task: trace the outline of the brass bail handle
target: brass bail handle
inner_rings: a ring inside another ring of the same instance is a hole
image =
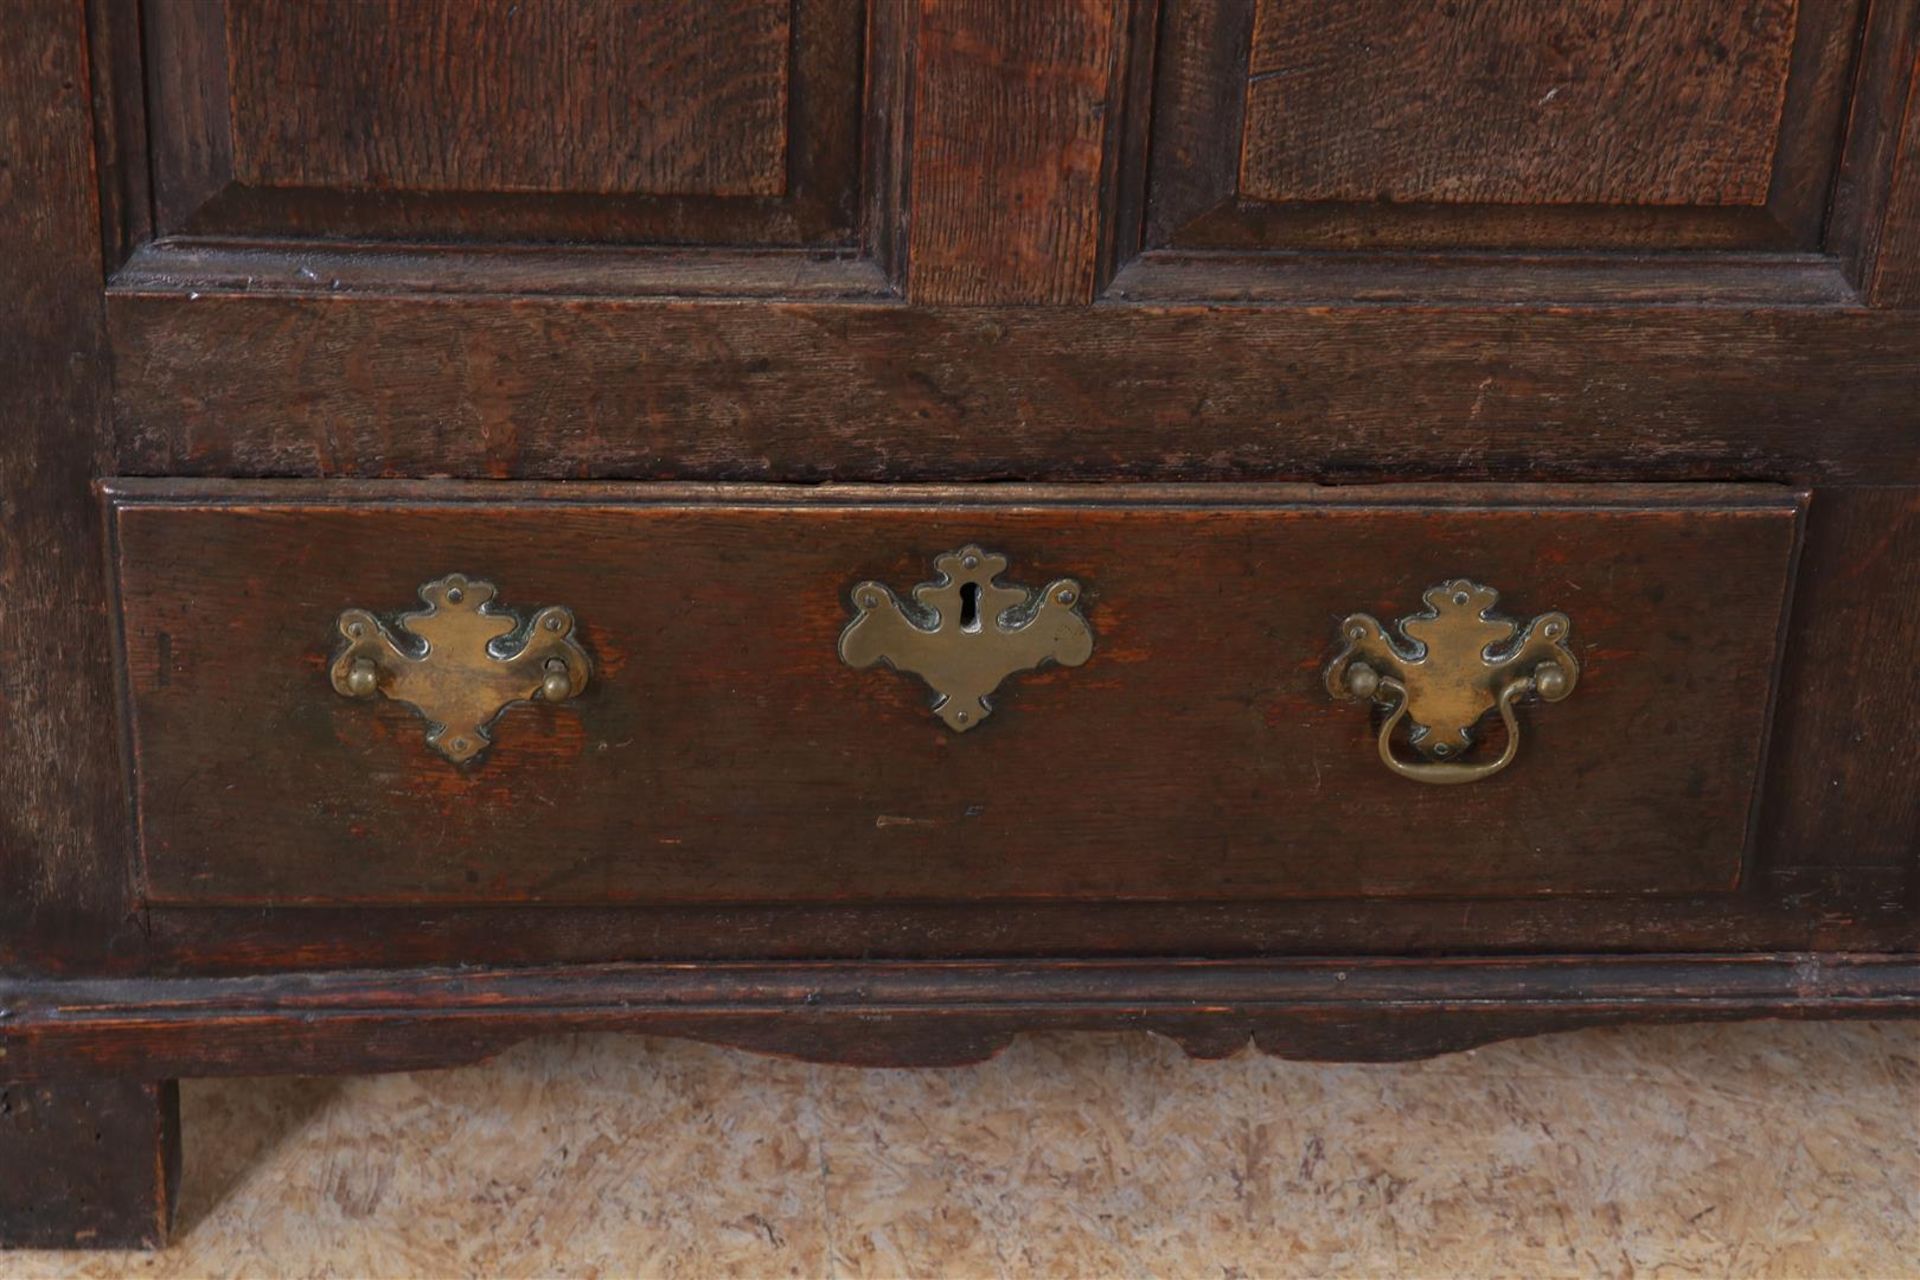
[[[1499,592],[1462,578],[1430,587],[1423,595],[1428,610],[1398,621],[1399,640],[1369,614],[1352,614],[1341,625],[1342,648],[1325,673],[1327,689],[1334,697],[1390,706],[1376,742],[1381,761],[1396,774],[1425,784],[1452,785],[1482,781],[1506,769],[1518,754],[1521,732],[1514,704],[1528,695],[1549,703],[1564,700],[1578,683],[1579,665],[1566,644],[1572,624],[1563,612],[1542,613],[1524,625],[1493,612]],[[1498,710],[1507,739],[1499,757],[1477,763],[1456,759],[1472,749],[1476,726],[1490,708]],[[1405,760],[1396,744],[1396,732],[1404,720],[1413,724],[1407,740],[1421,759]]]

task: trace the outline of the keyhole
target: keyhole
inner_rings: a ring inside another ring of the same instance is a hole
[[[961,604],[960,625],[963,630],[971,632],[978,631],[980,626],[978,612],[979,584],[969,582],[963,585],[960,594]]]

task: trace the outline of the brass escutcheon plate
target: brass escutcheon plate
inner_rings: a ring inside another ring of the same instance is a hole
[[[1568,697],[1577,682],[1580,667],[1567,645],[1572,623],[1564,612],[1544,612],[1523,625],[1493,612],[1499,592],[1463,578],[1432,586],[1422,595],[1428,610],[1399,620],[1400,641],[1370,615],[1356,612],[1341,623],[1342,648],[1324,673],[1327,690],[1336,698],[1378,702],[1391,708],[1378,736],[1379,757],[1394,772],[1421,782],[1448,784],[1478,781],[1504,769],[1515,758],[1521,734],[1512,704],[1528,694],[1553,703]],[[1476,725],[1496,707],[1508,732],[1502,755],[1476,764],[1459,760],[1473,748]],[[1412,721],[1408,742],[1426,761],[1402,760],[1394,745],[1395,730],[1403,719]]]
[[[341,614],[336,625],[346,643],[331,665],[332,685],[339,694],[360,699],[381,695],[409,705],[428,722],[426,741],[450,760],[466,763],[490,744],[488,727],[511,703],[539,698],[553,703],[577,696],[586,688],[592,668],[588,656],[573,637],[576,622],[570,610],[556,605],[539,610],[525,628],[514,614],[489,608],[497,592],[492,583],[456,573],[422,585],[417,592],[428,608],[399,618],[399,638],[365,609],[349,609]]]
[[[838,650],[844,663],[862,669],[882,662],[923,679],[936,694],[933,710],[951,729],[962,733],[975,727],[993,711],[990,696],[1009,676],[1053,662],[1070,668],[1084,664],[1093,652],[1093,633],[1078,609],[1082,590],[1076,580],[1059,579],[1038,593],[996,581],[1009,565],[1008,557],[970,545],[936,557],[937,580],[913,587],[911,605],[901,601],[886,585],[871,581],[858,584],[850,593],[856,616],[841,633]]]

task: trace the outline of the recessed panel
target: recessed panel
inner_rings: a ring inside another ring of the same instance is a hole
[[[235,178],[251,185],[437,191],[514,191],[773,196],[784,190],[790,6],[786,0],[548,4],[509,0],[300,0],[227,0],[226,20]]]
[[[1861,32],[1862,0],[1721,2],[1717,0],[1463,0],[1409,5],[1383,0],[1166,0],[1154,55],[1144,249],[1164,249],[1761,250],[1807,252],[1820,250]]]
[[[145,64],[154,232],[156,236],[466,243],[535,242],[739,246],[853,246],[858,237],[866,5],[858,0],[302,0],[143,0],[139,35]]]
[[[1768,198],[1794,35],[1795,0],[1756,0],[1752,3],[1649,3],[1645,0],[1517,1],[1409,5],[1396,0],[1263,0],[1257,7],[1249,60],[1241,180],[1242,194],[1258,200],[1651,205],[1761,205]]]

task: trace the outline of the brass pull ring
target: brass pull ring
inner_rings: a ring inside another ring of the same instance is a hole
[[[1377,741],[1380,759],[1396,774],[1421,782],[1439,785],[1463,784],[1482,780],[1506,768],[1517,755],[1520,732],[1512,703],[1529,688],[1529,682],[1516,682],[1502,687],[1496,704],[1506,730],[1506,745],[1498,759],[1475,764],[1451,763],[1416,763],[1400,760],[1393,745],[1393,734],[1408,712],[1409,701],[1405,686],[1390,678],[1379,678],[1378,689],[1397,694],[1397,703],[1383,724]]]
[[[1518,754],[1520,730],[1514,704],[1529,694],[1551,703],[1566,699],[1578,681],[1579,665],[1567,645],[1572,623],[1565,613],[1545,612],[1523,625],[1492,612],[1499,593],[1462,578],[1430,588],[1423,597],[1429,608],[1397,623],[1398,640],[1370,615],[1352,614],[1341,625],[1343,647],[1325,672],[1326,687],[1335,698],[1381,703],[1391,707],[1376,741],[1381,760],[1393,773],[1422,783],[1450,785],[1482,781],[1506,769]],[[1478,723],[1489,709],[1497,709],[1506,731],[1506,743],[1498,758],[1477,762],[1456,759],[1471,750]],[[1403,720],[1413,725],[1408,741],[1424,760],[1405,760],[1393,739]]]

